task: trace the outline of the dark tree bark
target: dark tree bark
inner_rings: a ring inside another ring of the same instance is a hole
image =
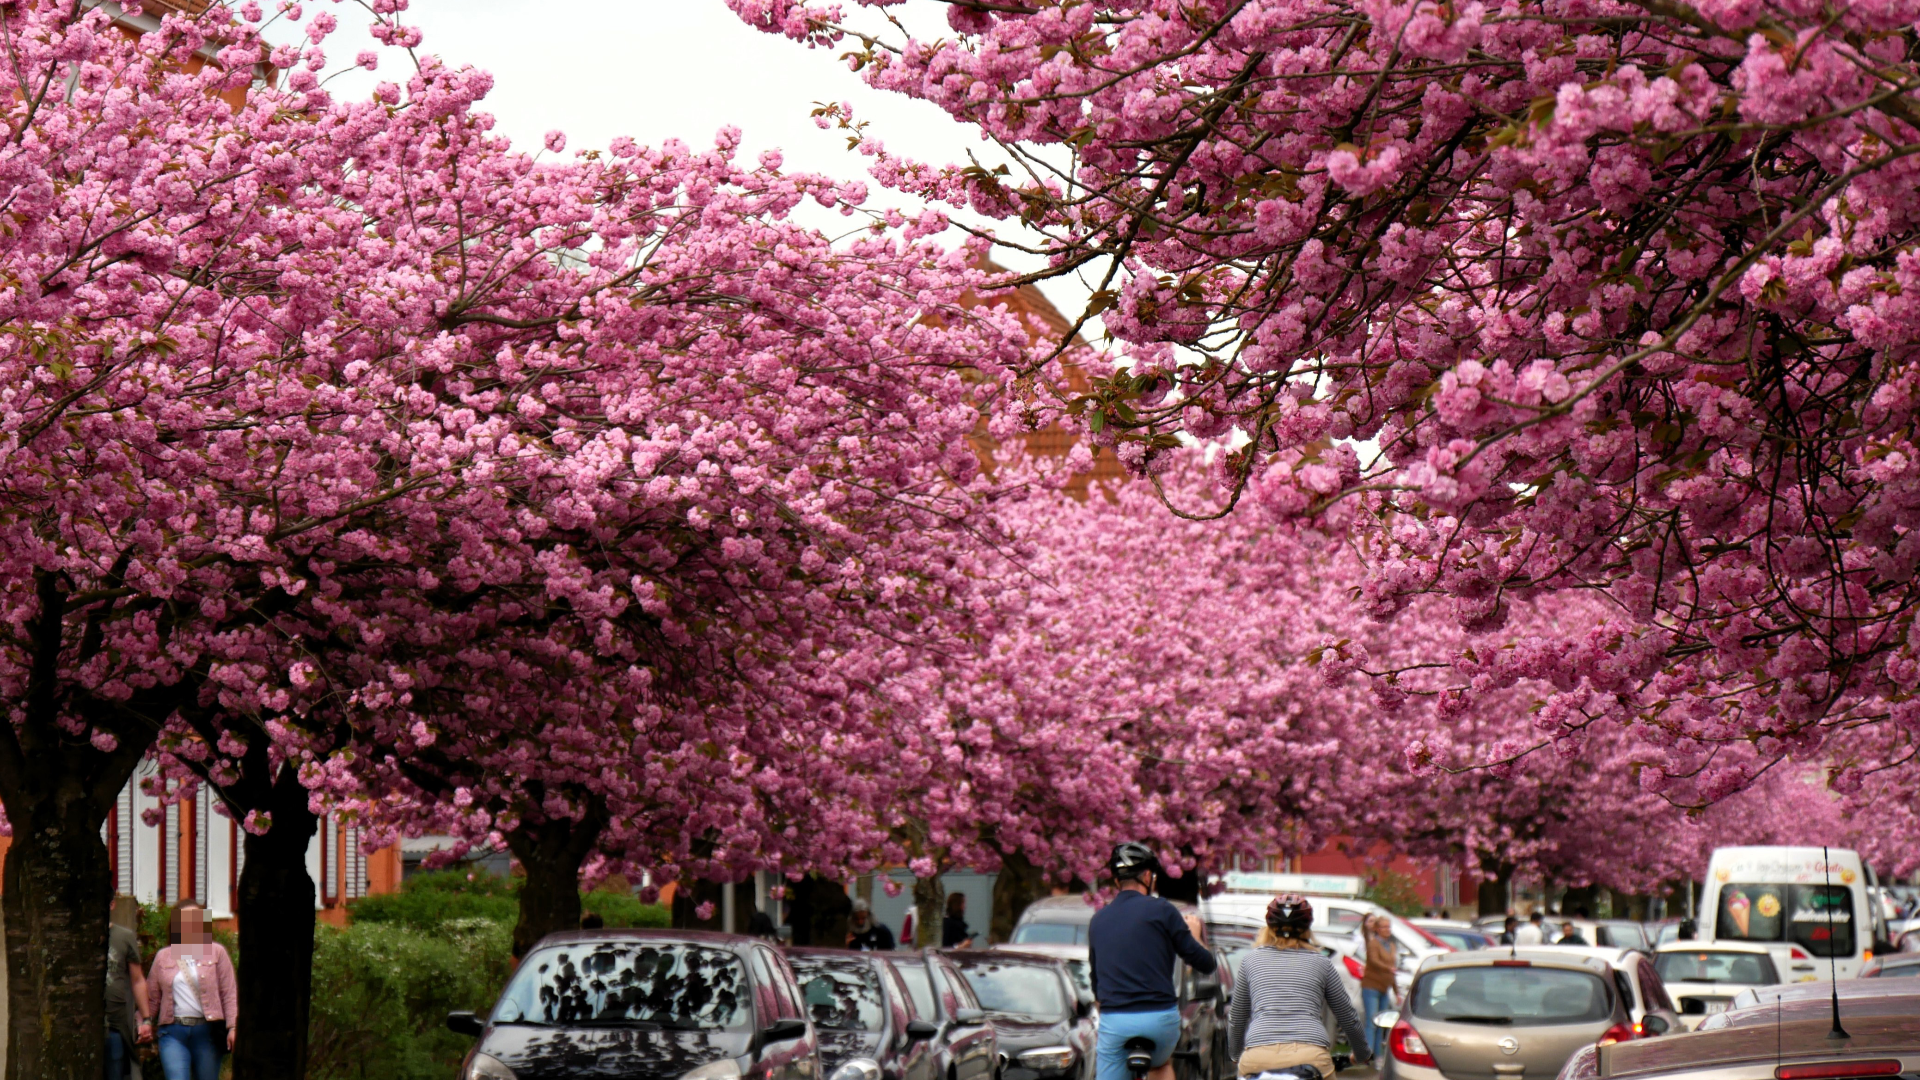
[[[107,923],[113,888],[108,853],[101,832],[112,804],[155,738],[160,724],[192,690],[186,686],[148,687],[116,700],[99,700],[62,674],[101,653],[104,623],[119,612],[116,599],[70,607],[66,579],[43,571],[35,580],[39,610],[19,643],[31,656],[31,676],[22,696],[7,702],[20,719],[0,724],[0,795],[14,834],[5,862],[0,908],[4,911],[8,1002],[6,1073],[8,1080],[98,1080],[102,1072]],[[111,750],[93,744],[88,728],[114,736]],[[157,623],[162,638],[169,636],[172,622],[163,616]],[[62,720],[79,722],[79,732],[69,730]]]
[[[939,875],[914,879],[913,896],[915,904],[915,936],[914,947],[938,946],[941,941],[942,921],[944,917],[945,893],[943,882]]]
[[[998,943],[1008,941],[1021,913],[1043,893],[1042,874],[1022,853],[1016,851],[1002,855],[1002,865],[994,881],[992,909],[988,930],[989,942]]]
[[[1484,873],[1493,873],[1493,877],[1480,879],[1477,889],[1477,902],[1479,914],[1483,916],[1508,914],[1509,908],[1509,891],[1511,870],[1482,867]]]
[[[583,862],[594,850],[608,819],[604,801],[592,796],[581,819],[522,820],[507,836],[509,848],[526,873],[519,892],[519,918],[512,933],[515,956],[522,956],[546,934],[578,929],[582,912],[578,877]]]
[[[291,766],[283,764],[267,795],[265,811],[271,814],[271,825],[264,835],[246,834],[237,910],[241,964],[237,973],[241,1012],[235,1023],[234,1080],[302,1080],[307,1070],[312,962],[316,922],[314,882],[307,868],[307,851],[320,821],[308,808],[308,794]]]

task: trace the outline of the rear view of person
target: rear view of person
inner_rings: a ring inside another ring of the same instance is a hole
[[[1373,1057],[1368,1039],[1330,959],[1311,940],[1312,905],[1302,896],[1283,893],[1268,904],[1266,923],[1252,949],[1238,958],[1229,1022],[1229,1049],[1241,1077],[1306,1064],[1318,1068],[1325,1079],[1335,1072],[1330,1050],[1331,1040],[1321,1018],[1331,1009],[1359,1065]]]
[[[1152,850],[1142,843],[1125,843],[1115,847],[1107,865],[1119,888],[1114,898],[1087,924],[1090,978],[1099,1008],[1095,1080],[1128,1080],[1127,1043],[1134,1038],[1152,1043],[1150,1080],[1173,1080],[1171,1055],[1180,1035],[1181,1017],[1172,980],[1176,955],[1200,973],[1213,973],[1218,967],[1215,957],[1197,940],[1201,928],[1196,917],[1182,915],[1169,901],[1150,895],[1161,867]]]

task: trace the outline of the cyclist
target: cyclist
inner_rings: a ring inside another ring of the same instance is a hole
[[[1229,1048],[1241,1077],[1310,1063],[1329,1079],[1335,1070],[1323,1017],[1330,1007],[1352,1050],[1355,1065],[1371,1059],[1366,1034],[1331,961],[1311,939],[1312,907],[1305,897],[1290,893],[1278,895],[1267,907],[1264,926],[1251,949],[1236,962],[1236,980],[1229,1016]]]
[[[1162,868],[1150,847],[1133,841],[1115,846],[1106,867],[1119,888],[1113,900],[1093,916],[1088,931],[1090,975],[1099,1009],[1096,1080],[1128,1080],[1125,1043],[1136,1036],[1152,1040],[1154,1048],[1148,1080],[1172,1080],[1171,1055],[1182,1031],[1173,982],[1175,954],[1201,973],[1217,971],[1217,959],[1198,940],[1204,931],[1196,916],[1184,916],[1168,901],[1151,895]]]

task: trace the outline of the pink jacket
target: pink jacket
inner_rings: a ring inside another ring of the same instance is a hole
[[[179,956],[189,949],[198,961],[199,995],[205,1016],[210,1020],[227,1020],[230,1027],[237,1017],[237,991],[234,972],[229,955],[222,945],[211,943],[200,945],[168,945],[157,954],[147,975],[149,1014],[155,1018],[156,1026],[173,1023],[173,982],[180,969]]]

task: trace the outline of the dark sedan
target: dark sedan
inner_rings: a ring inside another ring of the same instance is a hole
[[[486,1021],[466,1011],[449,1015],[448,1028],[479,1038],[461,1067],[461,1080],[558,1080],[579,1077],[637,1080],[815,1080],[822,1076],[814,1030],[802,1012],[800,990],[784,958],[765,944],[746,937],[694,931],[612,930],[549,935],[522,961]]]
[[[786,954],[801,988],[803,1001],[819,1038],[821,1061],[830,1078],[852,1063],[842,1080],[873,1080],[863,1074],[872,1067],[883,1080],[938,1080],[936,1055],[931,1040],[940,1032],[936,1022],[915,1018],[910,993],[895,968],[878,953],[831,949],[788,949]]]
[[[1093,1079],[1095,1071],[1091,1001],[1081,999],[1064,964],[1055,958],[1015,953],[960,951],[947,954],[965,977],[974,994],[990,1016],[999,1041],[1003,1080],[1054,1080],[1058,1078]]]
[[[998,1047],[996,1033],[963,977],[949,960],[930,949],[920,952],[886,952],[873,954],[889,964],[907,988],[915,1019],[934,1023],[936,1032],[928,1041],[934,1058],[934,1075],[940,1080],[992,1080],[996,1076]]]

